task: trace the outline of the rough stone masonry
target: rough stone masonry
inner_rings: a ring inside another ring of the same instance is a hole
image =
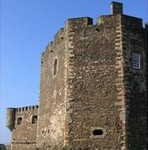
[[[147,144],[147,76],[147,42],[146,44],[147,25],[143,28],[142,19],[123,14],[123,3],[111,2],[111,14],[98,17],[96,24],[94,26],[92,18],[86,17],[68,19],[65,24],[56,34],[53,40],[47,46],[41,57],[41,69],[39,106],[31,106],[19,108],[7,108],[7,126],[11,131],[11,150],[81,150],[147,150]]]

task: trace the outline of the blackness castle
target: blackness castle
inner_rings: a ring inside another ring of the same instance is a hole
[[[7,108],[7,126],[11,131],[11,150],[87,150],[146,150],[147,148],[147,87],[147,45],[146,41],[147,25],[143,28],[142,19],[123,14],[123,3],[111,2],[111,14],[98,17],[96,24],[94,26],[92,18],[86,17],[68,19],[65,24],[56,34],[53,40],[47,46],[41,57],[40,93],[38,105],[18,108]]]

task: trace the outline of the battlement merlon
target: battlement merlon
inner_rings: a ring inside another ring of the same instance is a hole
[[[65,23],[65,29],[68,24],[69,27],[73,27],[72,26],[76,28],[80,28],[87,27],[89,25],[93,25],[93,19],[89,17],[82,17],[78,18],[69,18]]]

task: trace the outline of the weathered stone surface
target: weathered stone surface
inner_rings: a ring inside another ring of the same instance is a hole
[[[12,117],[16,119],[11,121],[15,122],[14,123],[14,127],[11,132],[11,150],[34,150],[36,146],[37,132],[37,120],[33,120],[36,122],[32,122],[33,116],[38,116],[38,107],[37,105],[35,106],[28,106],[20,108],[15,108],[15,115],[16,116]]]
[[[146,138],[147,136],[147,97],[146,93],[147,89],[147,61],[146,38],[146,28],[143,28],[141,19],[122,14],[122,4],[113,2],[112,5],[112,14],[99,17],[96,25],[93,25],[92,19],[88,17],[67,19],[64,27],[59,30],[52,41],[47,46],[41,57],[41,68],[40,89],[39,110],[21,111],[17,110],[15,114],[15,120],[11,121],[13,112],[9,110],[9,128],[12,129],[12,150],[29,150],[33,149],[44,150],[125,150],[143,150],[147,148]],[[140,57],[140,68],[132,68],[133,59],[131,54],[135,51]],[[34,125],[30,124],[30,116],[38,114],[38,122]],[[25,121],[20,125],[13,124],[22,115]]]

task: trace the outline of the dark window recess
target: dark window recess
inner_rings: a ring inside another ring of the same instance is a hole
[[[95,129],[94,131],[93,129],[93,134],[94,136],[98,136],[103,135],[103,130],[99,129]]]
[[[54,66],[53,71],[53,75],[55,76],[57,73],[57,57],[54,61],[54,65],[53,68]]]
[[[21,125],[22,123],[22,117],[19,117],[17,120],[17,125]]]
[[[35,115],[36,116],[32,116],[32,124],[36,124],[37,122],[37,116]]]

